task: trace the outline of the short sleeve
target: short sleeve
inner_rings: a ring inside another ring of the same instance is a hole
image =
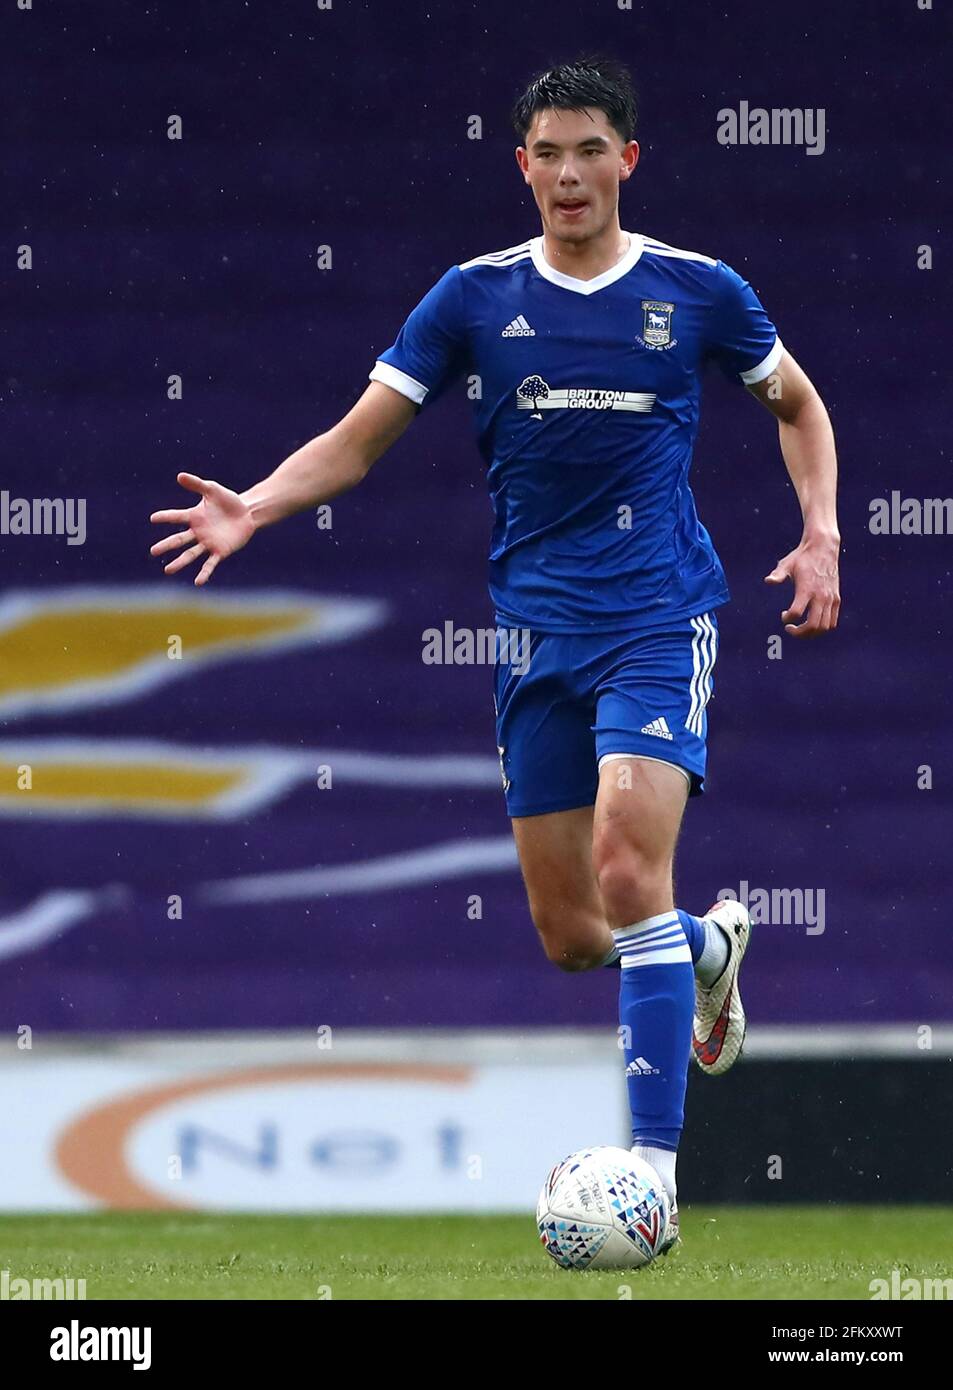
[[[707,334],[706,355],[716,361],[726,375],[747,385],[752,385],[764,379],[776,368],[784,350],[775,327],[749,283],[723,262],[718,261],[715,273],[715,287]]]
[[[467,338],[464,312],[462,272],[454,265],[437,282],[411,312],[392,347],[383,352],[369,375],[370,380],[380,381],[405,395],[419,407],[437,398],[465,369],[467,358]]]

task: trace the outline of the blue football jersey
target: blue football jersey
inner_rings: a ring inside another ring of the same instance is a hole
[[[650,629],[707,611],[729,599],[723,568],[696,511],[688,477],[699,418],[701,367],[712,358],[728,376],[750,385],[771,374],[783,353],[775,328],[749,284],[723,262],[630,232],[630,249],[614,267],[589,281],[553,269],[543,256],[543,237],[451,267],[417,305],[369,375],[425,407],[465,373],[470,379],[479,449],[485,461],[495,517],[490,556],[490,591],[498,623],[552,633]]]

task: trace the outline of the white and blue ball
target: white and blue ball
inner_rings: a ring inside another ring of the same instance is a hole
[[[537,1207],[537,1222],[541,1241],[550,1256],[565,1269],[634,1269],[647,1265],[655,1258],[664,1242],[670,1214],[668,1197],[657,1172],[646,1162],[624,1148],[605,1145],[575,1152],[554,1167],[544,1183]]]

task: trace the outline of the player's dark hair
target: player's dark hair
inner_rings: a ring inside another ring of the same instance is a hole
[[[517,100],[512,110],[512,121],[520,140],[524,142],[537,112],[546,109],[555,109],[579,111],[586,107],[600,108],[625,144],[634,138],[637,114],[637,102],[630,75],[624,66],[613,59],[597,54],[589,54],[552,68],[536,76]]]

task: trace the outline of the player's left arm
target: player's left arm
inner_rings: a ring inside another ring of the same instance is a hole
[[[838,564],[840,541],[836,509],[836,453],[832,428],[826,408],[812,382],[786,349],[774,371],[766,378],[746,388],[767,407],[779,422],[779,441],[784,461],[798,497],[803,519],[803,534],[798,546],[780,560],[765,582],[779,585],[790,578],[795,585],[791,605],[780,615],[786,632],[797,637],[812,637],[836,628],[840,606]]]

